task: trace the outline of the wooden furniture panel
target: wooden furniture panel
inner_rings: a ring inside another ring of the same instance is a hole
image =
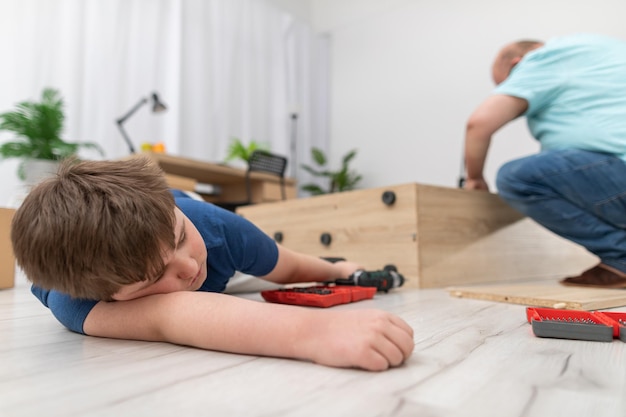
[[[388,264],[393,264],[408,280],[407,287],[428,288],[473,283],[506,282],[535,279],[554,279],[564,275],[575,274],[596,262],[596,258],[580,247],[555,235],[513,210],[494,194],[410,183],[396,186],[354,191],[238,208],[237,213],[250,220],[272,237],[280,237],[279,241],[286,247],[316,256],[331,257],[344,257],[359,263],[368,269],[381,269]],[[392,192],[395,199],[394,204],[385,204],[383,196]],[[330,236],[330,244],[320,243],[324,233]]]
[[[15,259],[13,253],[10,237],[11,223],[15,210],[8,208],[0,208],[0,289],[9,288],[14,287],[15,265]]]
[[[618,307],[626,305],[626,291],[619,289],[612,289],[585,287],[565,286],[555,282],[540,282],[536,283],[527,283],[496,285],[483,285],[467,287],[453,287],[447,288],[451,296],[461,298],[468,298],[509,303],[551,308],[582,310],[588,311]]]

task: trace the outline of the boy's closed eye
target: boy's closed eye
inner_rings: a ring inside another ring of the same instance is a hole
[[[176,245],[176,249],[177,248],[182,245],[183,245],[186,239],[185,225],[185,221],[183,219],[182,223],[181,230],[179,237],[179,239]]]
[[[183,219],[181,223],[181,226],[179,236],[177,241],[175,244],[174,251],[180,247],[185,243],[186,239],[185,224],[185,220]],[[155,283],[159,281],[164,276],[166,267],[168,265],[165,265],[163,269],[154,275],[156,277],[150,280],[151,284],[150,285]]]

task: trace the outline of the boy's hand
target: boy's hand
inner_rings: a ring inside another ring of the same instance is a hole
[[[350,277],[351,274],[360,269],[364,269],[362,266],[356,263],[348,261],[338,261],[333,263],[340,275],[334,278],[342,278],[346,279]]]
[[[372,371],[380,371],[400,365],[411,355],[414,345],[412,328],[403,320],[397,316],[384,311],[375,310],[323,311],[315,310],[311,317],[311,326],[303,326],[302,331],[307,333],[301,335],[298,343],[302,342],[304,351],[311,352],[309,356],[314,362],[325,365],[339,367],[357,367]]]

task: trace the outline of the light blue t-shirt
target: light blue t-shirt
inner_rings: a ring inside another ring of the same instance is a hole
[[[502,94],[526,99],[529,106],[525,114],[531,134],[540,142],[542,150],[572,148],[614,154],[626,161],[626,42],[605,36],[588,34],[577,34],[552,39],[543,46],[526,54],[522,60],[512,69],[510,76],[494,90],[494,94]]]

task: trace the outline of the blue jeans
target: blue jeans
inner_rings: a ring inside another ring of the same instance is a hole
[[[509,205],[556,234],[579,244],[600,258],[602,263],[626,273],[626,162],[612,155],[572,149],[547,151],[506,163],[499,170],[496,181],[499,194]]]

